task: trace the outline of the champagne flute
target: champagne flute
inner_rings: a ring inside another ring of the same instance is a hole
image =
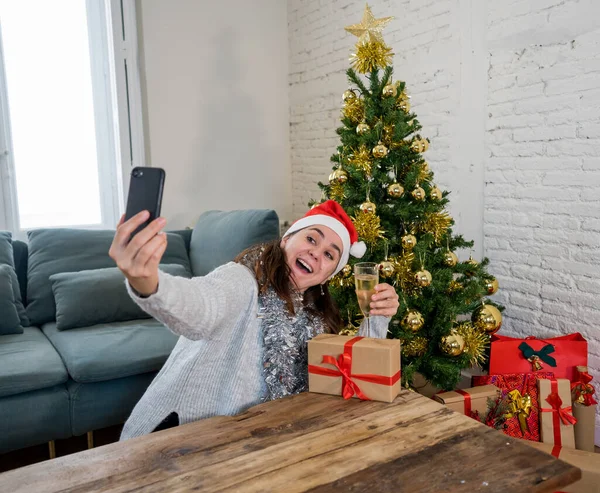
[[[357,297],[360,308],[367,321],[367,337],[370,337],[370,304],[372,295],[375,293],[375,287],[379,281],[379,265],[371,262],[362,262],[354,265],[355,287]]]

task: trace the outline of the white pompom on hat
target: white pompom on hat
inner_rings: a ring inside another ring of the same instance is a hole
[[[305,214],[305,216],[293,223],[283,236],[285,237],[292,233],[311,226],[322,225],[330,228],[342,239],[343,249],[340,259],[335,271],[332,276],[338,273],[347,263],[350,255],[360,259],[366,251],[366,246],[364,242],[358,240],[358,234],[350,218],[339,203],[333,200],[327,200],[327,201],[314,207]]]

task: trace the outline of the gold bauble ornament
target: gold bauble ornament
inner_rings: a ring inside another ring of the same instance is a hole
[[[357,134],[362,135],[363,135],[369,131],[370,129],[369,125],[363,122],[357,125],[356,130]]]
[[[485,281],[485,288],[488,295],[492,295],[496,293],[497,292],[499,287],[498,280],[494,278],[493,279],[489,279]]]
[[[366,201],[359,206],[359,208],[361,211],[370,213],[374,214],[376,211],[376,205],[370,201]]]
[[[388,152],[388,148],[379,141],[378,145],[373,148],[372,152],[374,157],[376,158],[381,159],[387,156]]]
[[[380,272],[382,276],[382,277],[387,278],[391,277],[394,273],[395,271],[395,267],[393,263],[387,260],[380,263]]]
[[[404,189],[399,183],[395,182],[389,185],[387,190],[388,194],[389,195],[394,198],[397,198],[401,197],[404,192]]]
[[[422,150],[423,148],[422,152],[424,152],[428,150],[429,148],[429,141],[427,139],[423,139],[421,140]]]
[[[439,200],[442,198],[442,194],[441,190],[437,187],[433,187],[430,191],[430,198],[433,200]]]
[[[443,337],[440,344],[441,350],[447,355],[455,357],[461,355],[464,349],[465,343],[463,337],[457,333],[453,331],[450,335]]]
[[[344,276],[348,276],[352,273],[352,269],[351,265],[347,264],[343,267],[342,272],[342,273]]]
[[[349,89],[343,92],[343,101],[346,102],[357,99],[356,98],[356,94],[353,89]]]
[[[465,263],[474,267],[476,267],[478,266],[478,262],[474,259],[473,259],[471,255],[470,256],[468,260]]]
[[[423,327],[424,321],[422,314],[416,310],[409,310],[403,318],[401,322],[402,327],[406,330],[414,332],[418,331]]]
[[[456,254],[455,253],[451,251],[447,251],[444,255],[444,259],[443,260],[445,265],[452,267],[456,266],[458,262],[458,258]]]
[[[472,321],[476,327],[488,334],[492,334],[496,332],[501,328],[502,320],[502,316],[500,311],[495,306],[487,304],[484,304],[475,310],[472,315]]]
[[[420,201],[425,199],[425,193],[424,189],[419,186],[418,186],[413,190],[412,190],[411,194],[414,199]]]
[[[397,90],[395,85],[391,84],[387,84],[383,89],[383,93],[382,91],[384,97],[395,97],[397,94]]]
[[[432,276],[430,272],[428,271],[423,269],[423,270],[417,272],[415,276],[415,279],[418,285],[422,287],[426,287],[430,285],[432,281]]]
[[[402,342],[401,347],[401,351],[403,356],[408,357],[418,357],[423,355],[427,351],[428,343],[427,339],[423,337],[417,337],[407,342]]]
[[[402,237],[401,241],[403,248],[407,250],[411,250],[416,246],[417,242],[416,238],[413,234],[409,234]]]
[[[348,175],[345,170],[344,170],[340,168],[335,168],[329,176],[329,180],[330,184],[335,183],[343,184],[344,183],[348,180]]]

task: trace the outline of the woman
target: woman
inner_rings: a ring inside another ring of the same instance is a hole
[[[179,424],[217,415],[235,415],[258,403],[307,390],[307,340],[322,332],[338,332],[340,317],[327,290],[327,281],[347,264],[350,254],[361,257],[365,250],[349,217],[337,202],[330,200],[312,209],[286,232],[281,240],[244,251],[235,261],[217,268],[206,276],[187,279],[174,277],[160,271],[158,265],[166,248],[165,219],[158,218],[128,241],[132,232],[147,219],[148,213],[144,211],[126,222],[120,221],[109,253],[126,277],[128,291],[137,304],[180,337],[170,356],[133,411],[122,432],[122,440]],[[385,338],[389,319],[398,309],[398,295],[389,284],[379,284],[372,299],[371,322],[372,336]]]

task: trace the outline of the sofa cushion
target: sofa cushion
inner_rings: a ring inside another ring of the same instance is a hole
[[[37,327],[24,328],[22,334],[0,336],[0,397],[48,387],[61,384],[67,381],[67,372],[61,358],[50,342]]]
[[[21,296],[24,306],[26,303],[27,269],[28,251],[27,243],[19,240],[13,240],[12,244],[13,248],[13,254],[15,269],[20,286]]]
[[[114,231],[104,230],[50,229],[40,229],[28,232],[29,242],[28,276],[27,289],[27,314],[32,324],[38,325],[55,320],[55,307],[50,276],[57,273],[106,268],[115,266],[114,261],[107,255],[114,236]],[[191,272],[189,260],[185,247],[184,239],[180,235],[167,233],[168,245],[161,261],[166,264],[179,264],[184,266]]]
[[[8,264],[14,268],[13,248],[12,243],[12,236],[10,232],[4,231],[0,231],[0,265],[4,264]]]
[[[113,322],[125,321],[146,318],[151,318],[131,298],[127,292],[124,275],[116,266],[110,268],[59,273],[50,276],[56,308],[56,322],[58,330],[65,330]],[[173,275],[190,278],[190,274],[184,266],[176,264],[160,265],[161,270]]]
[[[0,335],[17,334],[21,334],[23,330],[20,323],[19,314],[16,307],[13,284],[11,276],[12,267],[5,265],[0,265]]]
[[[3,397],[0,404],[0,454],[47,442],[51,440],[67,438],[71,436],[71,422],[69,410],[69,394],[64,384],[51,387]]]
[[[82,435],[89,431],[124,423],[137,403],[143,395],[158,372],[150,372],[142,374],[100,382],[90,383],[80,383],[70,380],[67,384],[70,399],[72,435]]]
[[[204,276],[219,266],[232,260],[245,249],[258,243],[270,241],[277,238],[279,234],[279,221],[275,210],[239,210],[226,212],[222,211],[208,211],[201,215],[192,233],[190,248],[190,257],[194,276]]]
[[[159,370],[169,355],[177,340],[176,336],[154,319],[139,320],[96,325],[91,327],[73,329],[66,331],[58,331],[55,322],[44,324],[42,330],[52,343],[62,358],[72,379],[81,383],[97,382]]]

